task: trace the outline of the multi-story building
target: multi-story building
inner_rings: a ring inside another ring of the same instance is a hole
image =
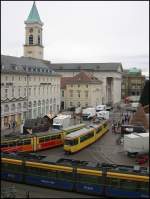
[[[117,103],[121,101],[121,91],[122,73],[123,69],[122,68],[122,64],[120,63],[58,63],[60,64],[51,63],[51,68],[60,74],[64,77],[73,77],[78,74],[83,70],[91,74],[103,82],[102,87],[102,93],[100,91],[99,95],[102,95],[102,103],[104,104],[108,103],[113,104]]]
[[[97,78],[92,75],[87,73],[88,72],[81,71],[81,72],[73,77],[62,77],[61,81],[62,97],[61,103],[62,107],[62,108],[66,109],[74,107],[96,107],[96,105],[102,104],[102,98],[103,94],[102,89],[102,81],[98,80],[98,78]]]
[[[122,91],[121,89],[122,99],[123,99],[130,96],[136,96],[140,97],[142,91],[144,86],[145,81],[145,77],[146,76],[142,75],[141,70],[140,70],[136,68],[132,68],[128,70],[124,70],[123,72],[122,83]]]
[[[18,57],[1,55],[1,129],[7,128],[10,123],[14,121],[19,125],[21,122],[21,120],[43,116],[50,112],[54,113],[58,113],[60,109],[60,80],[61,76],[49,68],[50,62],[43,59],[42,33],[42,26],[43,24],[40,19],[35,3],[34,3],[29,15],[28,19],[25,21],[26,25],[26,29],[24,51],[24,57]]]

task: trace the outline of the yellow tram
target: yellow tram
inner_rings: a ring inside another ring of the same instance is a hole
[[[64,148],[65,152],[72,153],[76,152],[95,142],[97,140],[108,131],[108,121],[104,121],[103,123],[96,125],[97,124],[93,124],[87,127],[85,127],[77,131],[71,133],[65,137],[64,142]]]

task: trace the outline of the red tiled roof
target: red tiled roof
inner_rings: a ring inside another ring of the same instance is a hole
[[[73,77],[62,77],[61,80],[61,89],[64,89],[65,88],[67,83],[69,83],[72,78]]]
[[[73,77],[65,77],[61,78],[61,88],[65,88],[66,84],[70,84],[81,83],[96,84],[100,84],[103,82],[99,80],[99,79],[92,75],[84,71],[81,71],[81,72]]]

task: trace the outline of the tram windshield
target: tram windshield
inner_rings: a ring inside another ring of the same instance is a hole
[[[67,145],[73,146],[74,145],[78,144],[78,139],[74,139],[76,140],[65,140],[64,144]]]

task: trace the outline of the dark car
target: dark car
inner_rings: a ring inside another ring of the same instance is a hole
[[[137,133],[145,133],[146,132],[146,128],[145,130],[144,126],[140,125],[122,125],[121,128],[121,133],[122,135],[127,134],[134,133],[132,132]]]

